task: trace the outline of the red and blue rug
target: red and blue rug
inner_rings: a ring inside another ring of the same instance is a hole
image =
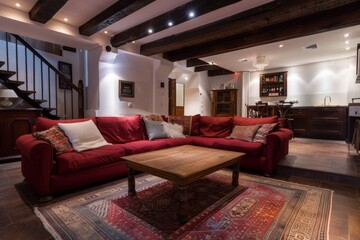
[[[268,178],[240,174],[240,186],[236,187],[231,186],[231,172],[223,170],[210,175],[191,184],[189,190],[190,221],[182,225],[178,224],[178,190],[172,183],[151,175],[142,175],[136,176],[137,195],[133,197],[127,195],[127,183],[126,179],[109,186],[76,196],[35,208],[36,214],[42,221],[47,230],[57,239],[205,239],[303,239],[328,239],[328,230],[332,198],[332,191]]]

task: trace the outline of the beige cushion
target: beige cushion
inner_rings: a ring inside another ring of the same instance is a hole
[[[94,149],[104,146],[111,145],[110,143],[106,142],[98,129],[92,120],[87,120],[89,121],[74,123],[58,123],[59,128],[64,131],[65,134],[69,139],[75,151],[79,152],[87,150]]]

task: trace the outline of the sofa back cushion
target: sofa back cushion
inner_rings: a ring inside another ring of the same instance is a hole
[[[86,118],[76,119],[58,120],[54,120],[42,117],[38,117],[36,120],[35,129],[33,130],[38,131],[43,131],[48,129],[58,124],[59,123],[71,123],[82,122],[90,120],[93,120],[94,123],[96,123],[96,119],[94,118]]]
[[[199,114],[195,114],[197,115],[193,115],[191,119],[191,131],[190,135],[193,136],[199,136],[200,134],[200,127],[201,115]]]
[[[135,141],[144,139],[144,135],[142,125],[142,121],[140,116],[131,116],[127,117],[96,117],[98,128],[107,142],[116,144],[117,143],[123,143]]]
[[[200,136],[211,137],[226,137],[230,135],[233,125],[233,121],[232,117],[218,117],[202,116],[200,120]]]
[[[233,123],[235,127],[235,125],[246,126],[261,124],[265,124],[276,123],[278,122],[278,116],[267,117],[263,118],[247,118],[238,116],[234,116],[233,119]]]

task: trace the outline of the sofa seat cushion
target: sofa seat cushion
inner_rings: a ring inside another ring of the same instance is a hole
[[[198,136],[190,136],[187,138],[191,139],[192,143],[193,144],[197,146],[208,147],[213,147],[215,141],[219,139],[219,138],[204,137]]]
[[[254,142],[249,142],[236,139],[235,139],[221,138],[223,139],[218,139],[214,142],[213,147],[218,149],[234,151],[241,152],[245,153],[250,156],[254,156],[258,157],[262,156],[263,152],[263,144]]]
[[[120,146],[122,145],[112,145],[106,146],[91,150],[80,152],[73,152],[61,154],[56,157],[56,162],[58,174],[64,174],[78,172],[84,170],[103,166],[109,164],[115,163],[121,161],[120,157],[125,155],[125,150]]]
[[[163,141],[165,141],[168,147],[174,147],[184,145],[188,145],[192,143],[192,142],[191,138],[187,137],[185,138],[175,138],[163,139]]]
[[[125,149],[126,153],[126,155],[130,155],[135,154],[152,151],[157,150],[164,149],[168,147],[167,140],[170,140],[168,139],[156,139],[151,141],[149,140],[143,140],[131,142],[123,144],[121,144],[121,147]]]
[[[112,143],[123,143],[135,141],[142,140],[144,139],[144,135],[143,130],[141,116],[131,116],[127,117],[96,117],[98,128],[107,142]]]

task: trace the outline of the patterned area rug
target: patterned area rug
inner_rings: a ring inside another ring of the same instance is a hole
[[[332,198],[332,191],[293,183],[255,176],[240,174],[240,187],[231,187],[231,171],[221,170],[195,182],[189,186],[190,221],[182,225],[177,222],[178,196],[178,190],[172,183],[150,175],[140,175],[136,176],[137,195],[133,197],[127,196],[127,179],[123,180],[107,187],[35,208],[36,214],[42,221],[47,230],[57,239],[206,239],[328,239],[328,231]]]

